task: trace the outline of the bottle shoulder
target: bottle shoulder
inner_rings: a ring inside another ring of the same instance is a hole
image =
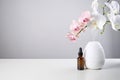
[[[84,57],[79,57],[76,59],[83,59],[84,61]]]

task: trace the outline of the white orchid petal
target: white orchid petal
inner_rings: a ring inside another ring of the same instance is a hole
[[[115,22],[120,24],[120,15],[115,15]]]
[[[113,11],[112,8],[111,4],[107,2],[105,2],[105,4],[109,9],[110,7],[110,11]]]
[[[108,19],[110,20],[111,24],[113,30],[117,31],[116,27],[115,29],[114,21],[115,15],[111,13],[109,14],[107,14]]]
[[[98,13],[96,14],[97,13],[93,14],[94,19],[94,23],[95,22],[97,27],[101,30],[103,30],[103,27],[106,22],[106,17]]]
[[[119,12],[119,3],[116,1],[112,1],[111,3],[105,2],[105,4],[109,9],[110,7],[110,12],[116,14],[120,13]]]
[[[110,20],[112,27],[113,30],[118,31],[120,30],[120,15],[109,14],[107,15],[109,20]]]
[[[119,29],[120,31],[120,15],[115,15],[114,24],[116,26],[114,26],[118,32]]]
[[[111,11],[112,9],[111,4],[107,2],[105,2],[105,5],[109,8],[110,8]]]
[[[112,7],[115,14],[118,14],[119,12],[119,3],[116,1],[112,1],[111,3],[111,7]]]
[[[98,5],[99,7],[98,0],[94,0],[92,3],[92,6],[93,12],[97,12],[98,10]]]
[[[106,22],[106,17],[102,15],[99,14],[98,21],[97,19],[97,24],[99,29],[102,30],[104,25]]]

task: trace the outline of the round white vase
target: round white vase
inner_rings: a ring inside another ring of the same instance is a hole
[[[87,68],[90,69],[101,69],[105,62],[105,57],[104,50],[101,44],[97,41],[92,41],[88,42],[88,43],[85,48],[84,50],[84,54],[86,65]]]

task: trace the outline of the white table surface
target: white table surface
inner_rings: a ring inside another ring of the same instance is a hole
[[[81,71],[77,70],[76,63],[76,59],[0,59],[0,80],[120,80],[120,59],[107,59],[104,66],[102,70],[85,70]]]

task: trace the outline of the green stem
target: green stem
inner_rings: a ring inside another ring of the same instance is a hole
[[[105,8],[106,4],[103,8],[103,15],[105,15]]]
[[[86,28],[88,27],[86,26],[80,30],[76,35],[77,36]]]
[[[110,23],[110,21],[106,21],[106,25],[108,23]]]
[[[105,25],[106,27],[107,23],[110,23],[110,21],[106,21],[106,22],[103,27],[103,29],[101,33],[102,34],[103,34],[105,30]],[[105,9],[106,5],[104,5],[103,8],[103,15],[107,15],[105,13]],[[110,0],[107,0],[107,2],[110,2]]]
[[[103,15],[105,15],[105,9],[106,5],[104,5],[103,8]],[[110,0],[107,0],[107,2],[110,2]]]
[[[110,0],[107,0],[107,2],[110,2]]]
[[[106,22],[103,27],[103,29],[101,33],[102,34],[103,34],[105,30],[105,26],[109,23],[110,25],[110,21],[106,21]]]

